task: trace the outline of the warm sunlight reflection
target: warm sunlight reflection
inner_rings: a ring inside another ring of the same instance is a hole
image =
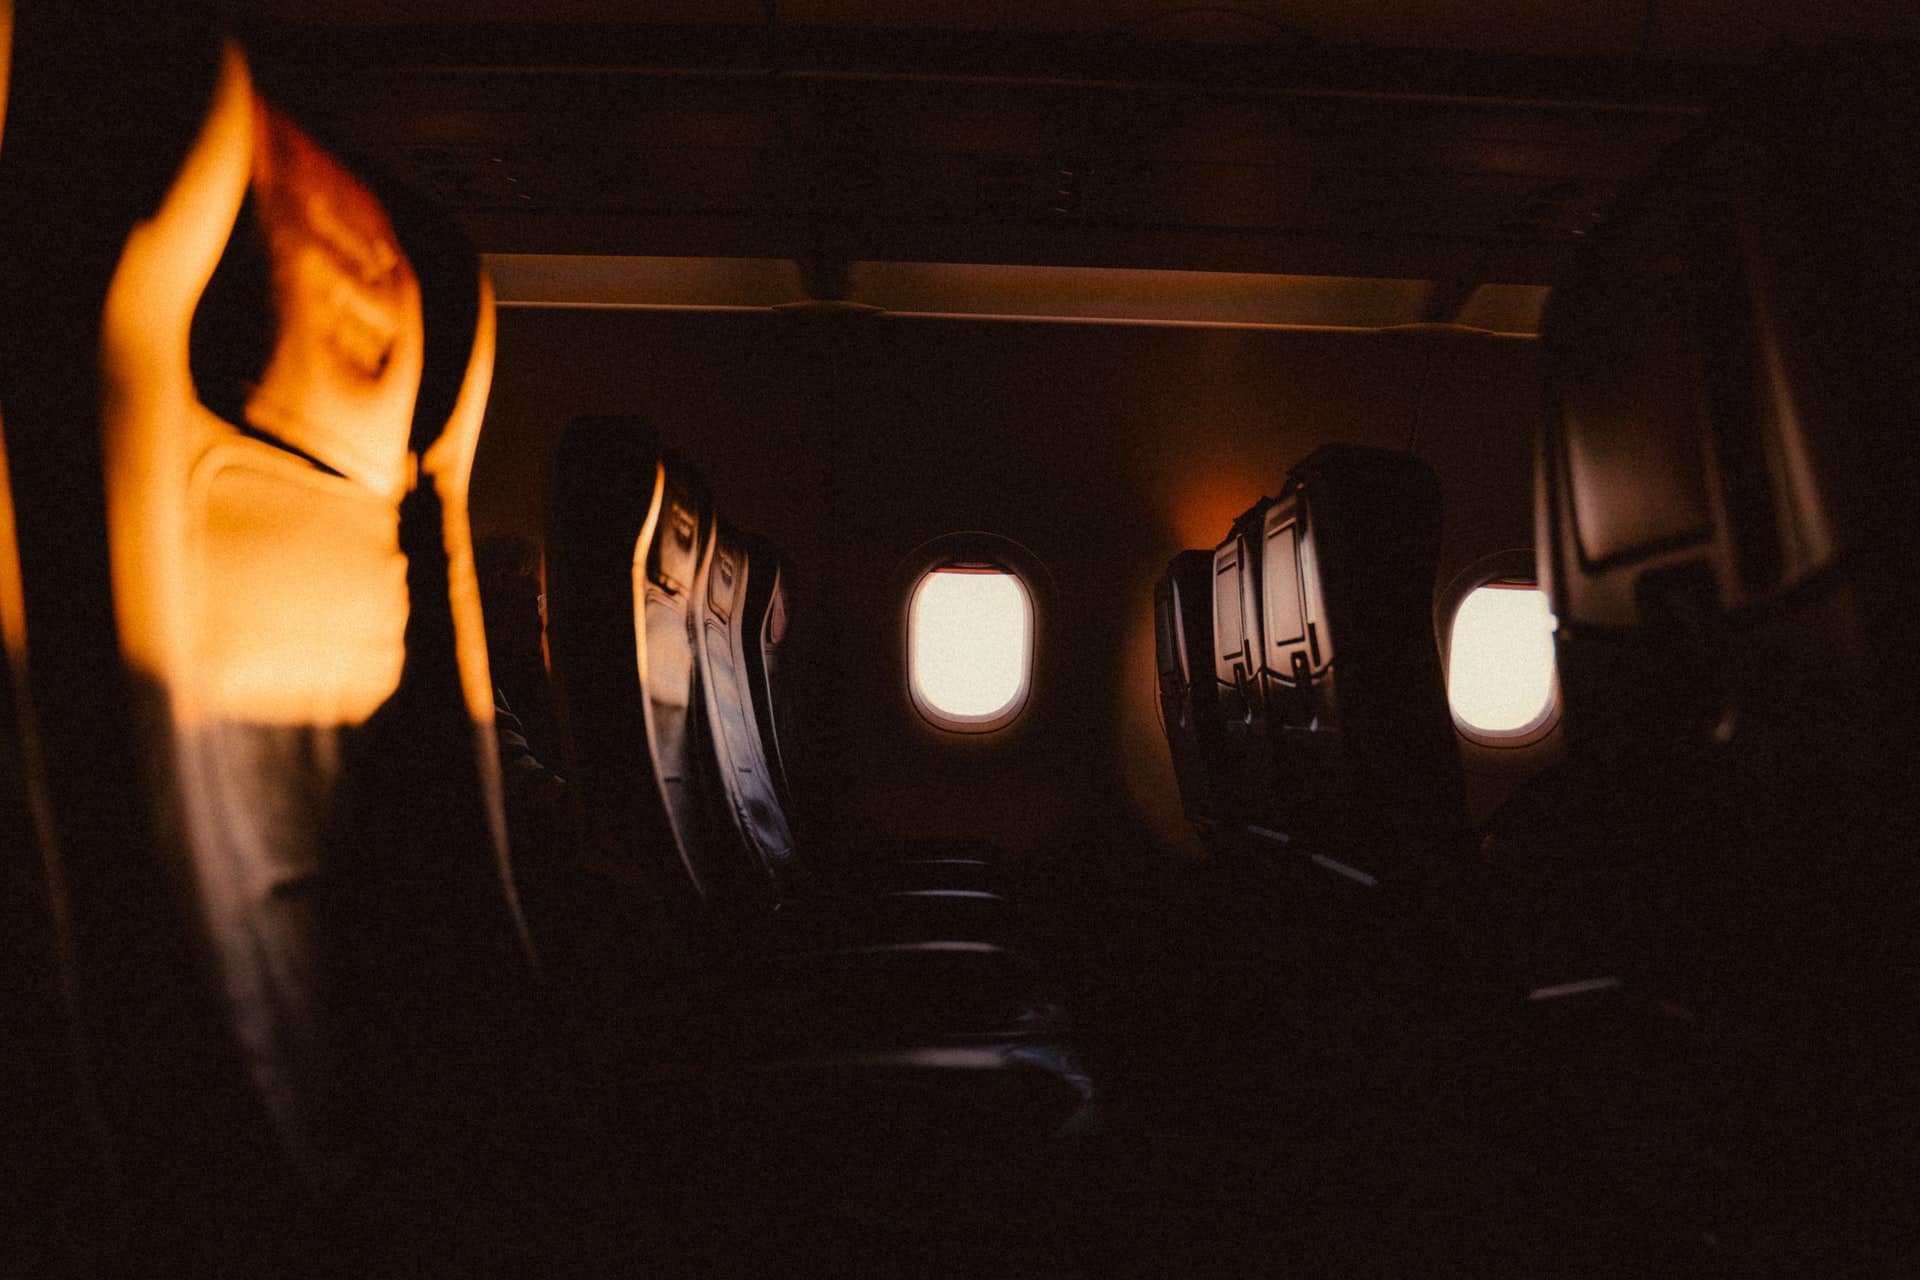
[[[1452,628],[1448,676],[1449,697],[1456,717],[1468,728],[1491,734],[1517,733],[1537,726],[1550,711],[1554,696],[1554,619],[1543,592],[1517,586],[1488,584],[1471,592],[1456,611]]]
[[[1026,694],[1031,656],[1032,608],[1026,591],[1016,578],[1003,572],[944,569],[926,574],[917,586],[910,608],[909,673],[916,697],[938,722],[975,725],[991,722],[1014,710]]]

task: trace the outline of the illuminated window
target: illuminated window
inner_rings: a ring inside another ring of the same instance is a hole
[[[927,718],[940,727],[961,732],[983,732],[1003,726],[1017,715],[1028,696],[1033,650],[1033,610],[1029,593],[1018,577],[996,569],[947,567],[927,572],[916,584],[909,608],[909,684],[916,705]]]
[[[1545,595],[1528,584],[1495,582],[1479,586],[1467,595],[1454,614],[1448,652],[1448,694],[1456,721],[1471,738],[1498,740],[1528,736],[1548,723],[1556,709],[1554,618]]]

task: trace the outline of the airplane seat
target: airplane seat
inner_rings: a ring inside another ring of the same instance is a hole
[[[1248,834],[1271,846],[1293,850],[1324,870],[1366,887],[1418,885],[1450,878],[1465,825],[1463,780],[1430,619],[1440,522],[1439,484],[1426,464],[1396,451],[1337,444],[1322,447],[1293,468],[1282,492],[1245,512],[1213,556],[1214,675],[1228,744],[1239,770],[1230,780]]]
[[[1172,558],[1155,585],[1155,635],[1158,707],[1186,817],[1210,844],[1231,828],[1235,812],[1223,756],[1225,727],[1212,668],[1214,554],[1208,551],[1189,549]]]
[[[750,614],[745,599],[753,579],[777,574],[778,561],[749,557],[742,538],[725,518],[716,518],[712,540],[698,578],[705,591],[700,602],[696,650],[704,716],[710,729],[714,792],[737,839],[762,863],[781,897],[791,896],[801,872],[795,840],[765,747],[767,727],[759,722],[747,657]]]
[[[0,365],[28,651],[23,684],[41,755],[47,838],[66,889],[79,1037],[112,1168],[142,1255],[283,1249],[288,1220],[344,1204],[426,1210],[499,1135],[515,998],[532,970],[502,862],[477,626],[465,549],[464,486],[491,361],[491,312],[471,253],[451,309],[413,265],[443,229],[399,228],[370,188],[255,92],[238,48],[163,14],[93,22],[30,5],[17,16],[0,178],[6,269],[0,280]]]
[[[1000,946],[977,940],[886,942],[836,936],[828,929],[779,927],[778,879],[792,862],[769,858],[741,832],[737,762],[754,766],[759,747],[738,655],[744,612],[734,606],[752,572],[731,529],[716,521],[703,483],[636,419],[590,417],[569,425],[555,457],[548,515],[550,637],[563,718],[571,735],[586,823],[600,860],[661,880],[684,940],[680,990],[646,993],[629,1015],[677,1027],[672,1059],[707,1061],[721,1087],[743,1070],[754,1094],[788,1081],[872,1118],[900,1105],[948,1116],[974,1116],[981,1132],[1000,1132],[1014,1115],[1043,1117],[1023,1139],[1081,1126],[1090,1114],[1091,1085],[1059,1035],[1064,1019],[1028,960]],[[759,812],[745,811],[757,823],[779,817],[764,771],[755,770]],[[750,1095],[724,1104],[756,1107]]]
[[[820,945],[839,937],[849,942],[916,941],[952,937],[973,941],[996,925],[995,898],[961,891],[921,890],[882,895],[859,904],[873,910],[849,910],[845,899],[826,911],[806,911],[795,901],[829,896],[798,850],[767,763],[749,681],[747,595],[763,562],[749,561],[739,535],[715,514],[703,480],[679,459],[665,456],[658,466],[662,509],[656,520],[646,608],[645,660],[638,676],[624,668],[614,675],[630,694],[633,680],[643,681],[655,725],[647,756],[658,767],[673,839],[655,847],[679,849],[686,876],[667,866],[667,881],[679,890],[692,883],[703,905],[690,913],[717,912],[734,944],[761,945],[751,937],[778,918],[783,946]],[[578,624],[601,638],[610,619],[604,611],[625,588],[600,564],[566,560],[588,544],[607,554],[630,535],[626,525],[606,516],[624,493],[639,496],[638,475],[624,465],[593,466],[633,446],[616,418],[569,434],[556,465],[556,539],[559,578],[549,594],[577,609],[570,622],[555,612],[556,631]],[[616,758],[598,746],[582,749],[585,794],[590,805],[603,781],[591,772],[615,759],[636,760],[637,737]],[[568,703],[593,718],[623,704],[603,697],[584,701],[569,687]],[[582,641],[577,631],[558,638],[578,683]],[[609,593],[588,622],[581,603],[589,586]],[[583,485],[596,486],[597,500],[583,500]],[[595,641],[596,661],[605,662],[605,641]]]
[[[1918,1185],[1900,1060],[1913,1017],[1911,932],[1901,915],[1911,891],[1913,672],[1905,651],[1914,575],[1904,516],[1913,492],[1909,429],[1916,397],[1903,345],[1913,332],[1912,167],[1890,164],[1878,140],[1914,124],[1913,103],[1866,58],[1820,75],[1804,66],[1767,105],[1746,109],[1642,181],[1554,294],[1542,335],[1546,411],[1536,474],[1541,580],[1554,601],[1570,760],[1585,787],[1552,854],[1612,901],[1631,975],[1650,1003],[1684,1017],[1696,1051],[1723,1073],[1706,1101],[1746,1259],[1774,1265],[1846,1257],[1873,1269],[1912,1259],[1911,1213],[1887,1208]]]
[[[741,598],[744,664],[765,755],[778,797],[794,827],[800,824],[794,776],[799,764],[800,734],[795,682],[793,634],[796,572],[793,564],[770,540],[745,530],[739,533],[743,553],[751,564],[772,568],[751,573]]]
[[[1438,480],[1425,464],[1404,452],[1329,444],[1296,464],[1278,495],[1259,502],[1235,520],[1228,538],[1185,570],[1212,626],[1187,621],[1188,646],[1202,645],[1220,726],[1215,789],[1223,816],[1211,839],[1210,910],[1251,944],[1240,964],[1258,1002],[1311,1031],[1316,1054],[1341,1079],[1366,1079],[1372,1103],[1417,1095],[1432,1083],[1410,1064],[1481,1019],[1496,1001],[1475,924],[1484,892],[1468,845],[1464,781],[1431,620],[1441,516]]]
[[[662,450],[651,428],[637,419],[599,416],[570,423],[555,454],[549,512],[548,579],[551,651],[588,828],[599,858],[654,882],[677,920],[679,938],[695,974],[720,974],[722,1003],[765,1001],[777,989],[798,1003],[774,1020],[801,1039],[832,1027],[880,1037],[1042,1025],[1027,962],[1002,948],[970,938],[899,943],[776,927],[784,878],[796,874],[791,840],[767,781],[736,645],[742,641],[744,613],[731,604],[751,571],[730,528],[719,534],[705,484],[684,462]],[[752,767],[754,810],[741,800],[741,771],[723,759]],[[756,845],[763,824],[779,839],[771,850]],[[727,616],[708,615],[715,592]],[[755,824],[741,829],[742,808]]]
[[[770,873],[725,849],[706,809],[700,756],[705,747],[695,644],[700,612],[694,599],[714,536],[711,502],[698,475],[662,447],[651,427],[638,419],[604,415],[574,420],[563,435],[553,462],[546,556],[549,606],[548,636],[556,689],[594,864],[613,889],[656,895],[673,922],[678,946],[697,953],[714,929],[725,935],[745,930],[776,901]]]
[[[654,883],[678,920],[682,945],[723,955],[738,947],[754,948],[781,899],[801,874],[795,843],[765,758],[749,679],[746,598],[754,578],[738,534],[717,520],[704,481],[680,459],[663,450],[650,427],[635,419],[599,416],[570,423],[554,460],[548,547],[549,641],[584,809],[599,856]]]

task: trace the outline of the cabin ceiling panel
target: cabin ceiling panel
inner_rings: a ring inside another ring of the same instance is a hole
[[[1687,112],[1525,107],[1481,102],[1242,94],[1217,90],[693,74],[653,75],[359,70],[288,77],[288,89],[327,132],[419,175],[463,216],[485,252],[941,261],[1394,277],[1540,285],[1551,283],[1559,258],[1622,179],[1659,152],[1691,119]]]
[[[784,27],[1105,35],[1120,33],[1222,44],[1294,43],[1321,40],[1421,47],[1608,53],[1637,49],[1642,36],[1644,0],[1591,0],[1577,5],[1547,6],[1531,0],[1428,0],[1420,4],[1355,3],[1351,0],[1240,0],[1234,5],[1203,8],[1152,0],[873,0],[776,0],[777,21]],[[526,4],[508,0],[254,0],[280,21],[384,24],[517,21],[525,17]],[[756,26],[766,23],[767,6],[756,2],[699,3],[695,0],[543,0],[543,16],[549,20],[607,24],[710,23]]]

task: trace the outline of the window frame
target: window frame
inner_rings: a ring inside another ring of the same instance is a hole
[[[888,676],[911,740],[938,751],[998,754],[1027,739],[1037,724],[1050,715],[1060,674],[1051,638],[1052,615],[1057,593],[1051,570],[1031,549],[1007,535],[973,528],[931,537],[896,561],[887,590],[893,612],[892,655]],[[941,569],[988,570],[1011,576],[1024,590],[1029,609],[1027,669],[1023,696],[1009,710],[989,721],[955,723],[917,697],[913,679],[911,607],[924,577]]]
[[[1002,563],[962,557],[940,559],[915,575],[908,592],[906,618],[905,681],[911,702],[920,716],[936,729],[957,734],[989,734],[1010,725],[1026,708],[1033,694],[1038,623],[1035,595],[1018,571]],[[926,585],[937,573],[992,575],[1007,578],[1018,588],[1025,611],[1022,639],[1022,668],[1016,694],[998,711],[976,715],[955,714],[936,706],[919,685],[915,662],[916,617]]]
[[[1561,727],[1564,709],[1556,644],[1548,698],[1540,714],[1526,725],[1510,730],[1486,730],[1465,721],[1454,705],[1452,687],[1452,654],[1454,633],[1460,610],[1477,591],[1486,588],[1545,591],[1535,572],[1531,551],[1512,551],[1485,557],[1472,565],[1452,582],[1440,603],[1442,612],[1436,620],[1443,679],[1449,714],[1457,736],[1474,747],[1499,753],[1529,749],[1552,737]]]

